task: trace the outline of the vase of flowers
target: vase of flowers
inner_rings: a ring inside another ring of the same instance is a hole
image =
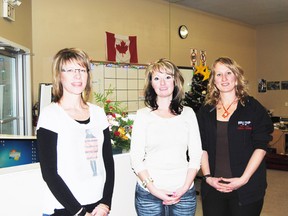
[[[109,99],[110,95],[113,94],[113,89],[109,88],[104,94],[100,93],[94,93],[94,97],[96,102],[99,106],[103,107],[106,114],[109,125],[111,140],[113,152],[116,154],[118,153],[122,153],[123,151],[128,152],[130,148],[131,136],[133,123],[134,121],[128,117],[127,108],[122,106],[121,102],[113,101]]]

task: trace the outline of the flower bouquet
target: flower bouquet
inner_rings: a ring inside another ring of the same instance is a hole
[[[133,120],[130,119],[126,116],[121,115],[116,113],[112,113],[107,115],[108,121],[110,125],[110,132],[112,147],[121,147],[123,151],[128,151],[130,148],[131,135],[132,131]]]
[[[123,107],[121,103],[122,102],[112,101],[108,97],[113,93],[113,89],[109,88],[104,94],[100,93],[94,93],[94,97],[96,102],[99,106],[103,107],[108,119],[111,139],[112,147],[114,151],[116,151],[120,149],[121,153],[124,149],[124,151],[129,151],[130,147],[131,136],[132,130],[133,120],[128,118],[127,108]]]

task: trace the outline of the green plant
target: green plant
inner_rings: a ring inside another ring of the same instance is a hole
[[[106,114],[117,113],[122,115],[126,113],[127,113],[127,108],[122,106],[121,102],[116,101],[112,101],[108,98],[113,94],[114,89],[113,89],[109,87],[108,90],[106,90],[104,94],[102,93],[94,93],[95,103],[102,107],[103,107]]]
[[[127,151],[130,149],[131,136],[133,123],[134,121],[128,118],[127,108],[122,106],[122,102],[112,101],[108,97],[113,94],[113,89],[109,88],[104,94],[100,93],[94,93],[94,97],[96,102],[99,106],[103,107],[106,114],[109,125],[111,140],[112,145],[113,149],[120,148]]]

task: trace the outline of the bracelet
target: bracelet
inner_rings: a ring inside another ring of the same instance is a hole
[[[208,178],[213,176],[211,174],[207,174],[202,177],[204,181],[205,183],[207,179]]]
[[[142,184],[145,189],[149,183],[152,182],[153,183],[154,182],[152,178],[151,177],[147,177],[146,179],[142,181]]]
[[[80,212],[75,215],[77,216],[85,216],[85,215],[87,212],[85,207],[82,207],[81,211]]]

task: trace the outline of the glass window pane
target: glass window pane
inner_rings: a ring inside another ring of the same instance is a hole
[[[18,122],[18,114],[17,110],[18,106],[17,101],[17,88],[16,84],[17,82],[16,77],[15,62],[15,58],[6,56],[0,54],[0,110],[0,115],[1,123],[0,134],[18,134],[18,128],[17,126]]]

